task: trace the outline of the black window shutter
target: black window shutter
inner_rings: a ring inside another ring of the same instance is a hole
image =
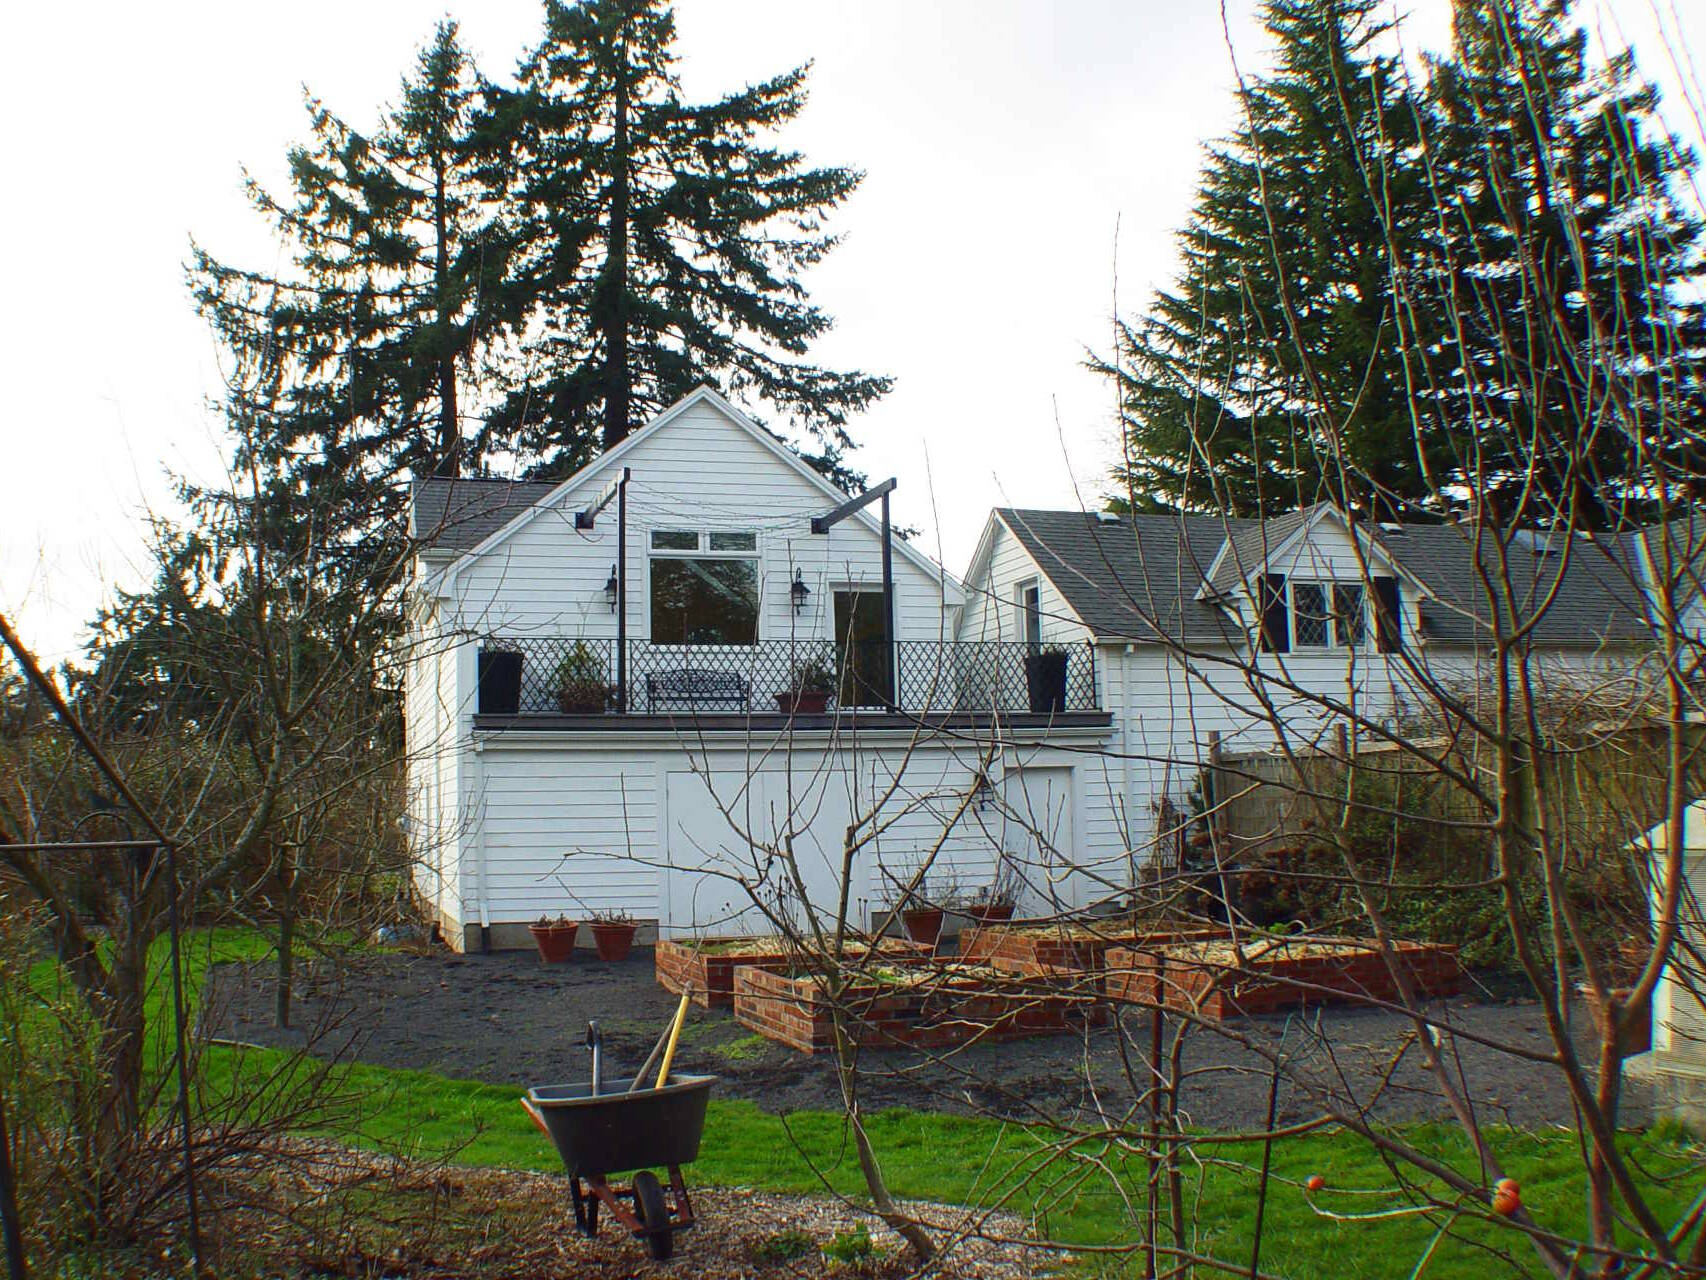
[[[1258,575],[1256,597],[1260,611],[1259,634],[1259,647],[1262,651],[1284,653],[1289,652],[1290,641],[1285,589],[1286,577],[1279,574]]]
[[[1371,582],[1374,595],[1377,650],[1384,653],[1399,652],[1402,648],[1402,622],[1397,578],[1389,576],[1374,576]]]

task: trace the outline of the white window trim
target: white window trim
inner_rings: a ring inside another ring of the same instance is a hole
[[[1017,581],[1014,586],[1013,606],[1015,613],[1015,640],[1021,643],[1029,642],[1028,623],[1032,613],[1026,602],[1029,594],[1035,592],[1037,601],[1035,613],[1039,646],[1043,643],[1043,613],[1040,576],[1032,576]]]
[[[1293,579],[1288,576],[1286,583],[1286,610],[1291,652],[1360,652],[1370,649],[1373,623],[1371,612],[1371,591],[1367,583],[1360,581],[1309,578]],[[1294,593],[1297,586],[1318,587],[1323,591],[1323,603],[1326,613],[1326,640],[1320,644],[1304,643],[1299,640],[1297,624],[1298,616]],[[1344,645],[1339,642],[1337,618],[1333,607],[1335,587],[1356,586],[1361,588],[1363,621],[1361,643],[1354,645]]]

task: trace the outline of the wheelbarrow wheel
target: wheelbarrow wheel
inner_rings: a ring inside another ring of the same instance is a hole
[[[651,1171],[641,1171],[634,1176],[634,1191],[641,1220],[646,1229],[646,1242],[652,1258],[661,1261],[669,1259],[673,1251],[673,1233],[669,1225],[670,1219],[668,1207],[658,1178]]]

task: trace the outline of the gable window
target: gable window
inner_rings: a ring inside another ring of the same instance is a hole
[[[1332,588],[1334,638],[1337,645],[1344,648],[1356,648],[1365,645],[1367,628],[1365,593],[1364,585],[1360,583],[1335,583]]]
[[[1278,573],[1258,577],[1256,594],[1260,619],[1257,638],[1263,651],[1284,653],[1296,649],[1362,649],[1369,643],[1371,591],[1361,582],[1289,581]],[[1378,648],[1382,652],[1396,652],[1400,647],[1397,618],[1397,580],[1378,576],[1372,580]]]
[[[756,533],[749,531],[652,530],[650,537],[649,581],[652,642],[662,644],[739,645],[756,643],[760,597]]]
[[[1295,648],[1325,648],[1330,643],[1329,616],[1327,605],[1327,588],[1325,584],[1292,582],[1291,587],[1293,642]]]

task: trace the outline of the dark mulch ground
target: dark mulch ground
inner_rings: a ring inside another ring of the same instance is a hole
[[[651,950],[639,947],[625,963],[605,964],[582,952],[568,965],[543,967],[531,952],[482,955],[365,953],[316,973],[299,998],[299,1026],[332,1024],[360,1059],[380,1065],[422,1069],[453,1077],[522,1086],[584,1078],[589,1064],[584,1042],[587,1019],[601,1020],[611,1076],[637,1067],[676,1007],[676,999],[654,984]],[[1269,1068],[1241,1040],[1284,1044],[1302,1071],[1340,1096],[1373,1103],[1376,1114],[1388,1121],[1446,1117],[1445,1106],[1412,1045],[1383,1088],[1379,1083],[1413,1030],[1406,1018],[1380,1010],[1334,1006],[1289,1022],[1280,1016],[1244,1019],[1220,1033],[1198,1028],[1187,1037],[1181,1105],[1193,1126],[1218,1129],[1257,1128],[1265,1117]],[[1127,1013],[1124,1040],[1116,1029],[974,1046],[941,1059],[902,1051],[866,1052],[861,1062],[865,1103],[952,1111],[991,1110],[1018,1119],[1058,1118],[1082,1109],[1120,1111],[1134,1093],[1126,1071],[1140,1072],[1149,1040],[1149,1018]],[[1445,1055],[1457,1064],[1484,1119],[1526,1127],[1573,1124],[1570,1102],[1555,1071],[1475,1042],[1475,1035],[1541,1052],[1547,1041],[1538,1006],[1483,990],[1437,1007],[1461,1034],[1446,1039]],[[772,1112],[839,1107],[833,1072],[825,1055],[810,1057],[753,1036],[727,1012],[692,1009],[677,1058],[679,1069],[721,1075],[720,1096],[745,1098]],[[267,1045],[299,1045],[303,1035],[272,1030],[272,977],[265,967],[217,966],[205,1006],[217,1035]],[[1319,1114],[1305,1090],[1287,1082],[1281,1090],[1281,1124]],[[1629,1123],[1644,1118],[1644,1099],[1634,1096],[1626,1113]]]

